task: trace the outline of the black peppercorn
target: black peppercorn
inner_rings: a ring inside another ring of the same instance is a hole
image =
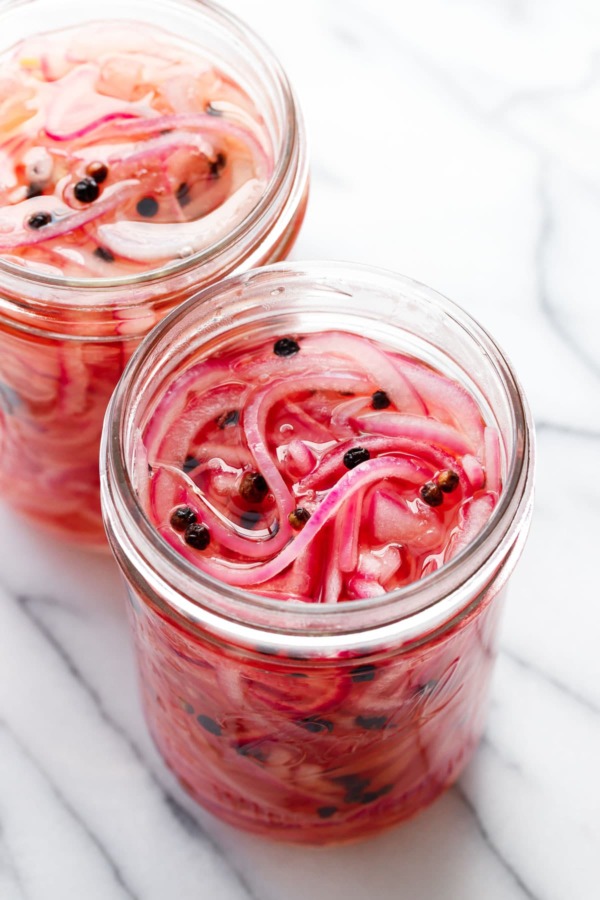
[[[372,395],[371,404],[374,409],[379,410],[384,409],[389,407],[391,403],[390,399],[388,395],[385,391],[381,390],[376,390]]]
[[[82,203],[90,203],[94,201],[98,198],[100,191],[98,183],[92,178],[86,177],[77,182],[74,187],[74,195],[77,200]]]
[[[276,341],[273,348],[275,355],[282,357],[289,357],[299,352],[300,348],[299,343],[290,338],[284,337]]]
[[[94,251],[94,255],[100,259],[106,262],[114,262],[115,258],[111,250],[102,246],[98,246]]]
[[[89,164],[86,168],[86,174],[96,182],[96,184],[102,184],[108,176],[108,168],[103,162],[95,161]]]
[[[28,187],[26,193],[27,200],[29,199],[43,195],[44,190],[43,186],[38,183],[32,183]]]
[[[170,518],[170,523],[173,528],[178,531],[184,531],[189,525],[194,524],[197,520],[196,513],[188,506],[180,506],[173,511]]]
[[[187,473],[193,471],[200,464],[198,459],[191,455],[187,455],[182,465],[182,470]]]
[[[210,162],[209,168],[210,178],[217,178],[226,164],[226,156],[221,151],[216,155],[215,159]]]
[[[245,472],[240,483],[239,492],[242,497],[248,502],[253,503],[261,503],[267,495],[269,489],[266,480],[260,473],[254,472]]]
[[[239,421],[239,417],[240,415],[238,410],[232,410],[227,412],[220,415],[216,421],[219,429],[223,430],[227,427],[237,425]]]
[[[337,812],[337,807],[333,806],[325,806],[317,809],[317,815],[321,818],[329,818]]]
[[[222,732],[221,726],[212,718],[203,714],[197,715],[197,720],[202,727],[207,731],[212,734],[216,736],[221,736]]]
[[[377,669],[375,665],[371,664],[362,664],[352,669],[350,675],[352,681],[356,683],[370,681],[374,680]]]
[[[187,182],[183,182],[178,186],[176,193],[176,197],[177,201],[181,207],[187,206],[191,201],[191,194],[189,185]]]
[[[366,448],[360,447],[353,447],[344,454],[343,460],[344,466],[348,469],[352,469],[364,462],[370,459],[370,453]]]
[[[41,228],[47,225],[52,221],[52,215],[46,212],[39,212],[34,214],[28,219],[27,223],[29,227],[36,230]]]
[[[448,469],[440,472],[437,477],[437,484],[444,493],[450,493],[455,490],[459,483],[459,476],[455,471]]]
[[[290,524],[294,529],[299,530],[303,528],[310,518],[310,513],[303,507],[298,507],[289,514],[288,519]]]
[[[310,716],[297,721],[299,726],[312,733],[332,733],[334,729],[334,723],[330,720],[316,716]]]
[[[139,215],[146,218],[151,218],[155,216],[159,209],[158,201],[153,197],[147,196],[138,201],[136,208]]]
[[[420,494],[425,503],[432,507],[436,507],[442,504],[443,500],[443,494],[441,489],[436,482],[430,481],[423,485],[420,490]]]
[[[193,523],[186,528],[184,536],[185,542],[194,549],[203,550],[207,548],[210,542],[210,532],[207,526],[201,523]]]

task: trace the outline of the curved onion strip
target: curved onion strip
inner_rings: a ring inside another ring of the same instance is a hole
[[[463,468],[456,458],[424,441],[419,441],[409,437],[394,437],[373,435],[357,436],[341,442],[323,454],[315,468],[296,485],[296,494],[300,495],[306,491],[319,488],[327,479],[344,470],[343,457],[346,451],[356,446],[364,447],[371,453],[402,453],[428,463],[440,469],[447,468],[454,469],[461,479],[465,476]]]
[[[48,86],[47,90],[49,101],[44,132],[54,141],[69,141],[98,128],[100,123],[104,124],[110,120],[146,115],[150,110],[149,103],[151,92],[140,100],[132,102],[99,93],[96,89],[99,72],[97,65],[87,63],[75,68],[61,79],[60,84]],[[89,115],[92,96],[94,109],[101,114],[91,123],[85,122],[68,132],[61,132],[61,126],[69,119],[83,118]]]
[[[151,507],[154,520],[159,522],[162,528],[167,528],[169,515],[177,505],[189,505],[196,513],[201,521],[209,527],[211,538],[231,553],[250,559],[262,559],[278,552],[291,538],[291,529],[288,522],[282,523],[276,535],[260,537],[259,533],[241,529],[237,532],[208,502],[189,477],[182,471],[169,466],[162,466],[153,477],[151,483]],[[177,540],[183,542],[182,536],[177,536]]]
[[[419,392],[425,403],[429,415],[440,417],[446,422],[454,422],[467,436],[474,452],[480,453],[482,449],[484,428],[480,410],[475,401],[465,388],[456,382],[430,369],[422,364],[404,357],[399,364]]]
[[[479,459],[471,454],[465,454],[462,458],[462,465],[467,479],[471,487],[474,491],[482,488],[485,484],[486,476]]]
[[[358,562],[358,541],[362,515],[362,507],[364,499],[364,492],[360,491],[355,494],[347,501],[344,518],[342,520],[342,529],[339,553],[339,569],[343,572],[351,572],[355,570]]]
[[[369,432],[375,432],[381,435],[385,435],[401,437],[411,437],[421,441],[431,442],[459,454],[463,454],[473,452],[474,448],[455,428],[435,420],[417,416],[386,412],[366,415],[357,417],[355,421],[362,430]]]
[[[458,555],[465,547],[469,545],[484,527],[491,515],[496,504],[496,498],[494,494],[484,494],[470,500],[461,510],[459,524],[447,548],[444,558],[444,563]]]
[[[347,472],[319,505],[303,529],[282,551],[278,556],[259,566],[251,567],[240,567],[233,564],[225,565],[214,558],[193,552],[179,542],[177,548],[187,558],[207,573],[231,585],[247,587],[264,582],[283,571],[309,545],[320,530],[354,494],[368,486],[385,478],[397,478],[416,484],[422,483],[428,476],[427,470],[411,461],[404,458],[380,457],[361,464],[354,469]],[[165,529],[161,527],[160,531],[173,545],[173,540],[165,534]]]
[[[110,187],[100,199],[85,209],[62,216],[54,222],[37,229],[22,229],[8,233],[0,232],[0,250],[8,250],[24,246],[32,246],[72,232],[102,216],[107,212],[114,209],[135,192],[139,187],[139,182],[132,179]],[[50,198],[46,198],[45,208],[48,208],[48,202]],[[35,205],[40,208],[39,198],[35,198],[39,202]]]
[[[293,379],[287,378],[276,383],[259,389],[249,396],[243,419],[248,446],[257,464],[259,470],[266,480],[276,499],[280,521],[286,519],[295,507],[295,501],[267,447],[266,430],[267,417],[274,404],[292,393],[305,390],[317,390],[326,387],[330,389],[343,391],[354,388],[362,380],[353,375],[323,375]]]
[[[181,465],[190,451],[193,437],[212,420],[216,420],[221,414],[239,406],[243,394],[247,389],[243,386],[222,385],[224,387],[218,387],[209,395],[204,391],[201,397],[198,393],[188,394],[185,405],[181,408],[171,427],[162,434],[156,456],[162,462],[170,462]],[[200,449],[202,459],[206,459],[207,449],[203,445]],[[250,455],[246,450],[245,455],[249,459]],[[228,458],[224,457],[225,461],[229,462]]]
[[[304,347],[326,356],[341,355],[369,374],[371,381],[378,385],[378,388],[386,392],[398,411],[405,413],[425,414],[426,410],[424,404],[410,382],[384,352],[374,345],[367,342],[361,336],[349,334],[336,335],[333,343],[331,334],[310,334],[304,338]]]
[[[166,134],[161,134],[157,137],[149,140],[141,146],[137,144],[132,152],[126,154],[122,153],[114,153],[109,156],[107,162],[113,177],[119,178],[123,169],[133,167],[134,171],[147,164],[158,161],[162,161],[175,151],[184,148],[195,148],[208,157],[213,155],[213,146],[201,135],[185,132],[173,132]]]
[[[333,538],[329,547],[329,552],[325,564],[325,572],[323,573],[322,584],[323,588],[321,596],[321,602],[328,604],[337,603],[343,586],[343,578],[339,563],[339,556],[342,545],[342,538],[343,520],[340,515],[336,518],[333,529]],[[351,498],[348,503],[353,499]]]
[[[230,371],[228,366],[216,360],[206,360],[191,368],[176,378],[174,382],[161,399],[146,428],[144,438],[151,461],[155,459],[164,438],[168,435],[171,428],[175,426],[187,405],[190,393],[199,398],[206,392],[219,385],[227,378]]]
[[[139,262],[152,262],[167,258],[187,257],[220,240],[245,218],[256,205],[263,193],[263,183],[253,178],[246,182],[211,213],[197,220],[178,223],[158,223],[121,220],[99,226],[98,233],[101,243],[115,254]]]
[[[232,364],[232,371],[251,383],[268,384],[290,376],[302,378],[320,375],[328,376],[333,375],[355,380],[347,391],[372,391],[375,383],[369,373],[356,372],[356,361],[324,354],[318,355],[303,351],[303,338],[300,351],[291,357],[283,358],[275,355],[271,345],[266,353],[243,359]]]
[[[149,117],[131,117],[120,121],[115,129],[115,137],[145,137],[149,134],[181,129],[197,131],[201,136],[208,135],[217,138],[228,137],[246,145],[257,162],[259,161],[264,170],[264,176],[269,177],[272,170],[272,161],[260,142],[249,130],[222,117],[200,113],[198,114],[183,114],[161,115]],[[56,136],[47,132],[49,137],[59,140],[71,140],[89,135],[93,131],[103,131],[105,125],[110,124],[111,120],[102,117],[85,127],[81,135],[77,131],[65,137]],[[101,137],[106,140],[106,134]]]
[[[484,448],[485,460],[486,488],[490,491],[499,493],[501,488],[500,451],[499,437],[497,429],[491,426],[486,426],[484,434]]]
[[[330,420],[332,429],[339,430],[347,429],[352,430],[349,420],[361,411],[367,406],[368,401],[366,397],[362,396],[358,397],[354,397],[337,405],[333,412]]]

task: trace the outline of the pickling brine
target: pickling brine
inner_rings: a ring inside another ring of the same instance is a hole
[[[506,581],[521,548],[530,515],[531,468],[527,413],[512,375],[491,339],[460,309],[406,278],[331,262],[270,267],[222,282],[187,303],[151,335],[117,389],[107,419],[102,459],[104,515],[110,542],[128,584],[143,703],[152,736],[180,784],[203,806],[232,824],[283,841],[327,843],[364,837],[417,813],[454,782],[470,758],[482,733]]]
[[[247,93],[206,56],[146,24],[111,22],[30,37],[3,56],[0,65],[0,252],[7,260],[47,274],[71,277],[108,277],[143,272],[175,259],[186,258],[225,237],[245,218],[263,194],[273,168],[273,149],[264,120]]]
[[[191,562],[221,581],[274,597],[329,603],[379,596],[431,574],[466,546],[489,519],[501,490],[500,454],[497,430],[485,423],[475,401],[462,386],[420,361],[394,352],[356,335],[328,332],[317,334],[296,334],[257,344],[241,337],[238,348],[190,366],[169,387],[146,429],[135,475],[147,513],[164,538]]]
[[[301,123],[285,77],[261,43],[239,23],[212,7],[174,4],[170,20],[166,11],[128,0],[123,7],[143,13],[149,24],[134,20],[90,21],[58,28],[61,16],[78,19],[77,4],[56,10],[50,0],[35,0],[26,8],[10,0],[0,16],[0,43],[22,17],[23,39],[0,52],[0,495],[20,512],[81,543],[105,544],[99,505],[98,451],[102,420],[110,394],[140,339],[171,309],[197,289],[236,269],[284,257],[298,233],[306,202],[307,178]],[[56,29],[28,35],[36,10]],[[172,31],[178,24],[182,15],[185,33]]]

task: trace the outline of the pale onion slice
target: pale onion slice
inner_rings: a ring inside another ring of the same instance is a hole
[[[251,211],[257,204],[264,191],[264,184],[256,179],[250,179],[218,208],[198,221],[177,223],[162,223],[121,221],[99,226],[98,231],[100,242],[114,254],[131,260],[150,263],[165,259],[185,258],[219,241],[232,231]]]
[[[499,435],[497,429],[491,426],[486,426],[484,434],[485,469],[486,475],[486,488],[491,491],[499,494],[501,487],[501,474],[500,451]]]
[[[96,127],[99,121],[105,122],[115,118],[130,118],[149,114],[151,110],[149,104],[152,97],[151,92],[139,101],[131,102],[97,93],[96,86],[99,76],[98,66],[91,64],[87,64],[74,69],[57,83],[52,92],[54,96],[50,101],[47,115],[45,131],[50,138],[60,141],[73,140],[83,135],[91,127]],[[93,110],[94,120],[90,122],[90,114]],[[93,105],[89,100],[93,96]]]
[[[402,497],[385,490],[379,490],[373,498],[373,525],[375,537],[383,543],[402,543],[423,552],[432,550],[440,544],[444,531],[443,523],[434,510],[422,503],[418,502],[418,512],[413,511]]]
[[[461,510],[459,524],[449,544],[443,562],[447,562],[458,555],[461,551],[467,547],[483,529],[490,518],[496,503],[496,498],[494,494],[484,494],[470,500]]]
[[[376,346],[367,342],[360,335],[326,333],[328,334],[310,334],[304,338],[303,348],[327,356],[338,355],[350,360],[363,371],[369,373],[371,380],[387,393],[398,412],[422,414],[426,412],[424,405],[411,383],[386,354]]]
[[[387,412],[381,413],[375,413],[356,417],[356,422],[362,430],[383,435],[405,437],[410,437],[423,442],[430,442],[458,454],[472,453],[474,449],[470,441],[466,440],[464,436],[454,428],[441,422],[420,416],[398,414]]]
[[[32,246],[72,232],[113,210],[139,189],[139,182],[132,179],[110,187],[106,190],[101,198],[86,208],[76,211],[64,206],[59,207],[58,213],[52,209],[52,199],[44,196],[32,198],[15,206],[4,208],[0,216],[0,252],[21,247]],[[41,211],[55,212],[56,219],[47,225],[37,229],[33,229],[27,226],[23,227],[23,219],[27,220],[32,215]],[[7,230],[12,226],[13,231]]]

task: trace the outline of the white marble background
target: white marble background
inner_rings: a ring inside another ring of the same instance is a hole
[[[16,524],[5,509],[0,514],[0,900],[328,900],[376,897],[382,900],[595,900],[600,894],[600,594],[597,564],[600,533],[600,314],[597,296],[600,220],[600,5],[597,0],[269,0],[229,0],[226,5],[246,18],[275,48],[297,86],[306,114],[313,159],[312,199],[295,258],[350,258],[399,270],[433,286],[464,305],[489,328],[512,357],[528,392],[538,426],[539,450],[537,505],[531,537],[512,586],[486,739],[460,784],[415,821],[365,844],[321,851],[281,847],[231,831],[193,810],[162,768],[141,721],[120,585],[111,561],[62,548],[54,540]]]

